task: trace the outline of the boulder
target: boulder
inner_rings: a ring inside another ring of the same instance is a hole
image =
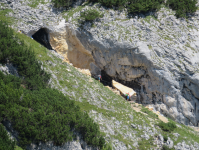
[[[118,90],[120,91],[121,95],[125,95],[125,94],[129,93],[130,97],[130,100],[135,100],[136,98],[136,92],[132,89],[117,82],[113,80],[112,81],[112,86]]]

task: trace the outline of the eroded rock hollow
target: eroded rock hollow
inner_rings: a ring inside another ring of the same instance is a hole
[[[90,69],[91,71],[91,67],[94,65],[95,67],[95,61],[90,51],[86,50],[79,40],[71,30],[67,27],[65,28],[60,32],[51,32],[50,35],[50,43],[55,50],[59,53],[63,55],[65,59],[64,61],[66,61],[73,64],[76,67],[84,69]]]
[[[54,49],[65,57],[65,60],[71,63],[76,67],[89,69],[94,74],[102,74],[102,78],[105,78],[105,80],[110,81],[113,79],[125,85],[134,89],[137,93],[137,97],[136,101],[145,104],[151,104],[157,112],[158,110],[163,114],[181,123],[188,125],[198,125],[199,117],[198,113],[199,109],[199,92],[197,92],[199,84],[199,78],[196,74],[191,76],[188,74],[179,72],[175,70],[176,76],[171,76],[172,69],[170,62],[162,66],[155,64],[153,58],[154,52],[149,49],[146,43],[142,42],[138,42],[133,44],[126,42],[114,42],[110,40],[100,41],[99,39],[95,39],[92,35],[87,32],[72,29],[68,23],[62,31],[50,33],[50,43]]]
[[[49,32],[47,28],[42,28],[40,29],[32,35],[33,39],[35,40],[44,46],[49,49],[53,49],[52,48],[49,42],[49,36],[48,32]]]

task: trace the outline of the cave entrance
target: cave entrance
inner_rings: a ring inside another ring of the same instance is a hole
[[[125,81],[120,79],[116,77],[112,78],[114,77],[109,76],[106,72],[107,71],[102,70],[101,73],[102,80],[107,83],[111,83],[111,88],[112,86],[112,80],[114,80],[130,88],[131,88],[137,92],[139,92],[141,90],[141,86],[140,85],[137,81],[132,81],[134,80],[130,81]],[[102,83],[104,84],[103,81]]]
[[[103,69],[101,72],[102,81],[100,82],[105,86],[113,87],[112,86],[112,77],[111,77],[108,75],[106,73]]]
[[[49,41],[49,37],[48,30],[46,28],[43,28],[39,29],[36,33],[32,35],[33,39],[42,45],[46,47],[46,48],[51,50],[52,48]]]
[[[118,78],[117,75],[114,78],[110,76],[105,72],[107,71],[101,70],[101,75],[102,79],[101,83],[105,86],[109,86],[109,87],[113,88],[112,84],[112,80],[116,80],[115,81],[120,83],[130,88],[132,88],[139,96],[139,94],[141,90],[141,84],[140,86],[139,82],[135,81],[131,80],[133,81],[125,81]],[[124,95],[120,95],[123,97],[126,99],[126,96]],[[136,102],[139,102],[140,98],[139,100]]]

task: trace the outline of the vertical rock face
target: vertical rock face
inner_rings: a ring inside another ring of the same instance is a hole
[[[91,63],[95,63],[95,62],[92,55],[90,51],[86,50],[79,40],[75,35],[75,32],[71,30],[66,26],[65,29],[62,30],[62,32],[51,32],[50,35],[50,43],[53,48],[54,49],[65,57],[65,61],[72,63],[74,66],[79,68],[86,69],[91,69],[90,66]]]
[[[100,69],[105,71],[109,76],[116,80],[121,82],[126,85],[133,88],[138,94],[137,102],[138,101],[144,104],[153,104],[155,109],[181,123],[188,125],[197,125],[199,120],[198,115],[198,107],[199,92],[197,92],[199,87],[199,76],[197,72],[191,75],[185,72],[180,72],[175,70],[176,76],[172,75],[171,63],[172,59],[168,57],[164,60],[163,66],[155,64],[153,60],[154,52],[150,50],[145,42],[138,41],[133,43],[121,42],[117,42],[113,40],[108,39],[103,41],[96,39],[92,33],[88,34],[85,34],[85,31],[83,32],[76,30],[76,35],[77,37],[85,47],[85,49],[91,51],[95,60],[96,64]],[[190,61],[193,58],[189,57]]]

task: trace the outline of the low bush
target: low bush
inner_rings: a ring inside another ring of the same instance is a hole
[[[196,12],[197,8],[196,3],[197,5],[197,0],[167,0],[166,4],[171,8],[171,9],[176,11],[176,16],[179,17],[186,17],[187,15],[187,13],[193,14],[192,13]]]
[[[172,132],[177,126],[176,127],[175,123],[171,122],[166,123],[162,122],[161,121],[158,125],[162,130],[168,132]]]
[[[16,143],[16,142],[11,140],[8,136],[7,132],[2,124],[0,124],[0,150],[14,150]]]
[[[131,1],[131,3],[128,8],[130,13],[138,13],[140,12],[145,13],[150,11],[154,11],[159,9],[161,4],[163,4],[164,0],[141,0],[137,1]]]
[[[187,13],[192,13],[196,12],[197,8],[196,3],[197,5],[197,0],[167,0],[166,4],[164,0],[90,0],[90,2],[96,2],[100,3],[104,6],[108,7],[109,8],[120,9],[127,8],[129,13],[146,13],[150,11],[158,11],[162,4],[164,4],[170,7],[171,9],[176,11],[176,16],[179,17],[187,17]],[[72,0],[53,0],[55,7],[64,7],[68,8],[72,3]]]
[[[165,134],[164,136],[163,134],[164,142],[167,142],[168,138]]]
[[[6,24],[0,21],[0,63],[3,64],[10,63],[11,63],[16,67],[18,72],[20,76],[26,78],[26,80],[23,80],[23,85],[28,89],[33,90],[46,87],[48,86],[48,82],[50,78],[50,74],[49,74],[45,72],[41,68],[41,66],[36,59],[35,55],[34,54],[31,50],[32,49],[25,46],[24,42],[19,40],[14,37],[13,31],[10,27],[9,29]]]
[[[0,21],[0,63],[6,64],[6,59],[11,63],[16,66],[18,72],[21,77],[20,78],[12,75],[4,75],[0,70],[0,123],[5,119],[9,120],[12,124],[15,130],[19,132],[19,143],[22,148],[26,148],[32,141],[39,142],[53,141],[55,145],[61,145],[64,143],[73,139],[73,131],[79,132],[87,144],[102,148],[105,146],[105,141],[99,130],[99,126],[89,117],[87,113],[80,110],[79,106],[75,105],[74,101],[69,99],[69,97],[65,96],[57,90],[49,88],[48,81],[51,76],[41,69],[41,64],[36,60],[35,55],[30,49],[28,49],[24,43],[13,36],[13,31],[4,23]]]
[[[98,11],[94,9],[90,9],[88,10],[87,10],[83,12],[81,12],[81,15],[80,13],[82,19],[85,21],[92,21],[98,18],[100,18],[104,15]]]
[[[55,7],[60,8],[58,7],[63,7],[67,8],[76,0],[52,0],[52,2],[53,2]]]

